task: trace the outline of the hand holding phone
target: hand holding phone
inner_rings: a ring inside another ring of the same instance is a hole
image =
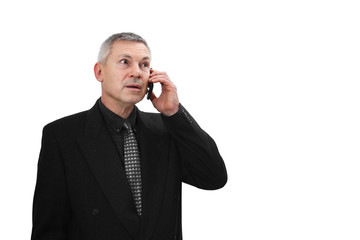
[[[148,84],[148,91],[147,98],[150,99],[154,107],[161,113],[167,116],[170,116],[176,113],[179,109],[179,101],[176,87],[169,77],[166,72],[157,71],[150,68],[150,76]],[[151,92],[153,87],[152,83],[161,83],[161,95],[157,96]]]

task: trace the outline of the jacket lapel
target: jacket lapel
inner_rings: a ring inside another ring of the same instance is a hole
[[[137,135],[141,149],[142,187],[143,192],[142,197],[142,220],[141,227],[142,225],[140,239],[150,239],[156,224],[157,224],[160,211],[165,187],[168,165],[169,137],[164,130],[165,129],[162,125],[162,122],[151,117],[152,116],[138,110],[138,128]]]
[[[126,178],[123,167],[119,158],[116,148],[106,127],[99,108],[98,103],[88,112],[85,128],[85,133],[84,137],[79,138],[78,142],[83,151],[85,156],[92,171],[105,195],[108,199],[117,216],[133,238],[137,239],[140,223],[140,219],[136,212],[135,205],[132,196],[130,186]]]

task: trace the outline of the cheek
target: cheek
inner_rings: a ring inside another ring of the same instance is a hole
[[[113,85],[115,87],[119,88],[122,84],[124,81],[125,76],[126,76],[123,72],[119,71],[113,71],[105,76],[104,81],[108,83],[108,85]]]
[[[106,92],[114,94],[115,93],[120,92],[122,88],[122,84],[115,78],[105,78],[103,82],[103,88],[104,88]]]
[[[148,82],[150,74],[151,73],[146,73],[144,74],[143,75],[143,79],[146,81],[144,82]]]
[[[145,86],[145,90],[147,91],[148,81],[149,83],[149,78],[150,74],[145,74],[143,77],[143,85]]]

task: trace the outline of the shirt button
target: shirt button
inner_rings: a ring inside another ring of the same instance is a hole
[[[101,212],[97,209],[93,209],[92,214],[94,216],[96,216]]]
[[[115,132],[120,133],[120,129],[119,128],[115,130],[117,131]]]

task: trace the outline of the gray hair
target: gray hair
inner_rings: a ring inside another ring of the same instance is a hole
[[[122,32],[124,33],[120,33],[114,34],[105,40],[101,45],[97,60],[99,63],[106,64],[107,59],[110,54],[114,42],[124,40],[122,41],[127,41],[138,42],[143,43],[147,48],[150,54],[150,49],[146,41],[140,36],[136,34],[129,32]]]

